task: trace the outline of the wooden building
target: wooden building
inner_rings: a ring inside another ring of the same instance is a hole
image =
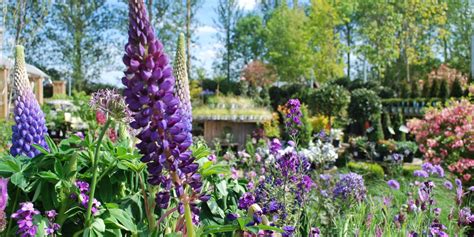
[[[9,108],[9,98],[10,94],[9,77],[12,72],[14,66],[14,62],[6,58],[0,58],[0,119],[4,119],[8,116]],[[42,105],[44,101],[43,98],[43,83],[45,80],[49,80],[49,76],[39,69],[33,65],[27,64],[26,68],[30,82],[32,83],[32,87],[37,100]]]
[[[219,141],[222,146],[242,149],[245,145],[247,139],[258,127],[261,123],[272,119],[272,112],[266,108],[253,105],[250,99],[244,99],[247,103],[234,104],[218,103],[214,105],[210,104],[193,109],[193,134],[196,136],[202,136],[207,143],[212,146],[215,141]],[[242,102],[242,98],[239,98],[239,102]]]

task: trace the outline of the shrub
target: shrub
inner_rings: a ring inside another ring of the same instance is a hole
[[[474,165],[474,136],[473,116],[474,114],[474,105],[465,99],[461,101],[452,101],[446,108],[438,109],[434,108],[427,111],[423,119],[414,119],[408,122],[408,127],[410,128],[410,132],[414,134],[420,150],[423,154],[425,159],[435,164],[441,163],[449,168],[453,172],[463,177],[465,181],[470,181]]]
[[[402,166],[402,174],[405,176],[409,177],[413,177],[414,171],[419,170],[422,168],[418,165],[408,164],[406,164]]]
[[[416,98],[420,97],[420,91],[418,85],[418,81],[414,80],[412,80],[411,85],[411,98]]]
[[[438,80],[432,80],[432,84],[431,85],[429,97],[431,98],[435,98],[438,97],[440,89],[440,86]]]
[[[325,132],[329,132],[328,128],[329,122],[328,118],[327,117],[322,115],[317,115],[319,116],[314,116],[310,118],[310,121],[314,132],[319,132],[323,130],[325,130]]]
[[[363,89],[357,89],[352,92],[351,100],[349,106],[349,112],[351,119],[352,119],[362,124],[367,121],[376,121],[378,117],[379,117],[381,113],[382,107],[381,101],[377,94],[373,91],[362,88]]]
[[[341,86],[331,84],[327,84],[313,92],[310,98],[310,103],[311,107],[315,109],[316,112],[324,115],[328,117],[329,123],[329,127],[331,127],[332,116],[338,117],[342,117],[346,111],[350,101],[350,95],[348,91]]]
[[[380,165],[376,163],[360,162],[354,162],[352,161],[348,163],[348,168],[352,171],[360,174],[369,179],[383,179],[385,174],[383,169]]]
[[[453,82],[451,92],[451,97],[455,97],[458,98],[463,96],[464,94],[464,92],[460,81],[457,77]]]
[[[279,117],[278,113],[273,113],[272,116],[272,120],[270,120],[263,122],[263,128],[266,136],[272,138],[280,138],[279,118]]]
[[[448,84],[446,80],[442,80],[440,86],[439,93],[438,97],[443,99],[447,99],[450,95],[450,93]]]

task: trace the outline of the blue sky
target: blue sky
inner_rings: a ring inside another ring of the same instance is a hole
[[[212,65],[215,60],[217,56],[217,53],[222,46],[218,41],[216,36],[219,30],[215,25],[214,20],[216,18],[216,14],[215,9],[218,4],[218,0],[203,0],[203,4],[197,13],[197,17],[196,17],[200,24],[196,31],[196,35],[197,39],[196,43],[192,45],[191,52],[197,59],[193,62],[193,67],[201,67],[205,68],[209,75],[212,75]],[[243,10],[248,11],[253,10],[256,6],[256,0],[238,0],[238,4]]]
[[[215,10],[218,4],[218,0],[202,0],[202,4],[196,14],[196,18],[199,24],[195,32],[196,42],[191,47],[191,53],[194,59],[192,62],[193,69],[203,67],[206,71],[208,76],[212,76],[213,74],[212,64],[217,60],[219,50],[224,46],[217,41],[217,35],[219,31],[214,22],[217,16]],[[121,86],[120,79],[123,75],[123,71],[109,71],[103,73],[100,82]],[[256,6],[256,0],[237,0],[240,7],[246,12],[253,10]]]

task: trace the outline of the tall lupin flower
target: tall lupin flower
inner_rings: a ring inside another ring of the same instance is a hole
[[[150,175],[149,182],[154,185],[162,185],[162,191],[157,194],[156,201],[161,208],[167,208],[171,197],[170,189],[174,188],[178,197],[182,203],[187,204],[198,198],[202,186],[200,175],[196,173],[198,166],[194,161],[189,148],[192,142],[189,112],[184,109],[187,102],[183,102],[174,94],[175,88],[175,82],[169,62],[168,56],[164,53],[162,43],[155,38],[154,31],[151,26],[142,0],[129,0],[129,39],[125,47],[126,53],[123,57],[123,61],[127,67],[122,83],[126,86],[124,93],[128,106],[133,114],[134,121],[130,124],[132,128],[140,131],[137,136],[141,141],[137,146],[143,156],[142,161],[147,163]],[[186,183],[190,186],[193,194],[189,195],[184,192]],[[198,209],[193,207],[193,213],[197,215]]]
[[[14,93],[15,91],[14,103],[15,107],[14,112],[14,119],[16,124],[12,128],[13,133],[12,138],[12,146],[10,150],[11,155],[15,156],[20,155],[24,155],[33,158],[41,152],[31,145],[36,144],[46,148],[48,147],[43,136],[47,134],[47,129],[45,125],[45,119],[40,107],[30,86],[26,70],[26,66],[23,46],[17,45],[15,51],[14,84]]]
[[[187,72],[187,67],[185,46],[185,42],[184,33],[180,33],[178,40],[178,44],[175,59],[174,69],[174,73],[176,80],[176,84],[175,93],[179,98],[181,102],[180,106],[184,113],[190,121],[192,121],[192,108],[190,98],[189,82]],[[191,122],[187,123],[191,126]]]

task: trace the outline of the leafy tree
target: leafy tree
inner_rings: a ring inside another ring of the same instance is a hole
[[[464,91],[461,84],[460,80],[457,77],[453,82],[451,92],[451,97],[453,97],[458,98],[463,96],[464,95]]]
[[[239,19],[233,31],[232,36],[232,41],[233,47],[236,51],[235,56],[239,63],[246,65],[250,62],[256,60],[261,59],[264,53],[264,29],[262,23],[262,18],[255,14],[249,14]]]
[[[474,9],[469,0],[461,0],[457,1],[447,1],[446,23],[443,27],[443,32],[444,34],[439,37],[438,44],[442,47],[443,59],[451,66],[462,71],[463,73],[468,74],[470,71],[470,59],[472,55],[470,53],[471,41],[471,37],[474,31],[472,22],[474,22]]]
[[[318,113],[322,114],[328,117],[329,125],[331,128],[331,123],[333,116],[339,117],[343,116],[346,111],[350,101],[350,93],[345,89],[341,86],[332,84],[327,84],[313,92],[310,98],[310,104],[313,109]]]
[[[311,59],[313,63],[312,68],[316,77],[319,82],[322,82],[337,78],[343,75],[344,66],[340,57],[341,53],[339,36],[334,33],[337,25],[343,23],[335,8],[326,0],[311,0],[311,7],[308,24],[310,37],[309,44],[314,52]]]
[[[235,71],[231,64],[235,58],[236,52],[232,40],[235,27],[242,15],[242,11],[238,5],[238,2],[235,0],[219,0],[216,10],[218,17],[215,21],[216,26],[217,25],[221,32],[218,36],[219,36],[219,40],[224,46],[222,53],[223,59],[219,66],[222,71],[225,72],[226,79],[230,81],[233,76],[234,78]]]
[[[353,91],[351,97],[349,107],[349,113],[351,118],[357,122],[362,125],[365,121],[370,121],[374,122],[380,117],[382,110],[382,105],[380,99],[374,91],[368,90],[364,88],[360,88],[362,89],[357,89]]]
[[[258,61],[253,61],[245,66],[244,70],[242,72],[242,77],[253,87],[261,87],[261,88],[270,86],[276,79],[276,75],[274,71],[270,66],[265,64],[261,61],[257,60]]]
[[[99,78],[104,70],[111,69],[113,59],[117,59],[122,53],[111,49],[116,48],[121,48],[123,44],[117,30],[124,19],[120,17],[127,16],[123,11],[123,6],[117,3],[108,3],[104,0],[93,0],[84,2],[77,0],[70,0],[66,1],[55,1],[52,6],[51,13],[46,20],[45,28],[38,34],[39,42],[32,50],[35,52],[31,54],[34,62],[39,62],[45,67],[50,68],[54,68],[73,80],[74,89],[82,90],[85,84]]]
[[[267,23],[265,45],[267,49],[265,57],[270,64],[274,65],[280,80],[292,82],[299,81],[306,76],[310,75],[312,64],[312,50],[308,47],[309,37],[306,26],[308,19],[303,9],[298,7],[290,8],[284,3],[274,11]]]

